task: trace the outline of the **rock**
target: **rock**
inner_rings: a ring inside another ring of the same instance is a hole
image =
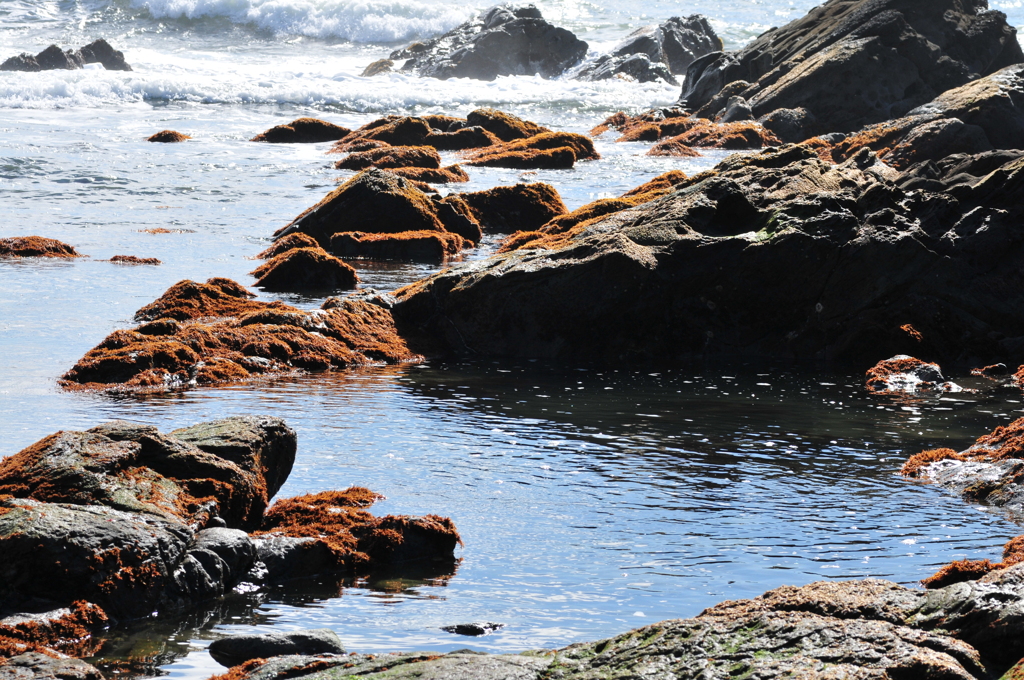
[[[283,632],[274,632],[262,634],[241,634],[215,640],[208,647],[209,654],[221,665],[229,667],[238,665],[252,659],[261,659],[286,655],[302,655],[345,654],[345,649],[341,640],[332,629],[322,628]]]
[[[783,143],[798,143],[812,137],[811,131],[816,125],[816,120],[810,112],[804,108],[795,109],[778,109],[762,116],[757,121]]]
[[[30,652],[6,659],[0,667],[0,680],[104,680],[102,673],[96,668],[80,659],[70,658],[56,658],[46,654],[35,652]]]
[[[469,182],[470,177],[458,164],[436,169],[415,167],[395,168],[390,170],[395,174],[415,182],[438,183],[444,184]],[[449,230],[452,229],[442,217],[442,221]]]
[[[340,232],[333,235],[330,242],[331,251],[343,257],[379,260],[406,260],[424,262],[442,263],[458,255],[461,250],[469,244],[459,234],[431,231],[409,231],[392,234],[367,234],[359,232]]]
[[[36,236],[29,236],[25,237],[12,237],[0,238],[0,257],[37,257],[70,258],[83,257],[73,247],[57,240]]]
[[[56,45],[51,45],[36,56],[25,53],[8,59],[0,65],[0,71],[35,71],[61,69],[66,70],[81,69],[84,64],[101,63],[105,69],[128,71],[132,70],[125,60],[122,52],[116,50],[103,39],[99,39],[77,50],[62,50]]]
[[[938,365],[930,363],[905,355],[898,355],[880,362],[866,372],[866,386],[869,391],[876,392],[904,393],[927,392],[955,392],[962,391],[961,387],[945,380]]]
[[[504,112],[489,108],[475,109],[467,115],[466,122],[467,127],[479,127],[495,135],[500,141],[507,142],[531,137],[552,131],[534,123]]]
[[[38,613],[16,614],[0,618],[0,673],[4,658],[32,652],[88,657],[98,652],[103,643],[95,634],[105,628],[109,620],[105,612],[98,605],[79,600],[66,607]]]
[[[356,288],[359,278],[354,268],[318,247],[293,248],[273,257],[256,269],[250,274],[258,279],[254,285],[270,291],[346,290]]]
[[[679,104],[691,110],[699,110],[734,80],[751,83],[738,94],[748,100],[756,118],[778,109],[806,108],[814,117],[813,133],[848,132],[879,121],[899,117],[948,90],[1024,60],[1014,29],[1007,25],[1003,13],[985,10],[987,4],[973,0],[944,0],[938,3],[904,2],[900,0],[829,0],[803,17],[779,29],[771,29],[737,53],[711,53],[697,59],[689,66]]]
[[[305,233],[297,232],[277,240],[269,247],[258,254],[255,258],[267,260],[295,248],[314,248],[319,247],[318,241]]]
[[[306,210],[288,225],[274,234],[279,238],[298,232],[313,236],[323,247],[329,247],[333,233],[357,231],[368,233],[395,233],[405,231],[446,231],[432,200],[404,178],[382,170],[370,169],[358,174],[327,195],[316,205]]]
[[[506,624],[485,622],[479,623],[459,624],[441,627],[441,630],[455,634],[469,636],[482,636],[501,629],[505,627]]]
[[[684,133],[674,136],[664,137],[648,151],[648,155],[654,156],[675,155],[690,155],[678,152],[678,148],[687,149],[691,147],[704,148],[720,148],[737,150],[744,149],[759,149],[764,147],[777,145],[781,143],[774,135],[758,123],[747,121],[717,123],[700,119],[692,119],[692,123]],[[661,126],[663,131],[667,126]]]
[[[390,59],[381,59],[373,62],[367,66],[361,74],[361,77],[371,77],[391,73],[393,70],[394,62]]]
[[[390,146],[381,148],[352,153],[335,163],[335,169],[361,170],[371,168],[391,169],[412,167],[437,169],[441,167],[441,159],[437,152],[432,148],[425,146],[421,147],[401,146]]]
[[[971,369],[971,376],[985,377],[990,379],[997,380],[1005,376],[1009,375],[1009,369],[1005,364],[1000,363],[995,364],[979,368]]]
[[[232,670],[238,680],[271,680],[282,677],[305,677],[322,679],[328,677],[350,677],[369,678],[373,680],[427,678],[439,680],[540,680],[541,674],[553,662],[541,654],[517,655],[491,655],[468,651],[461,651],[440,655],[435,652],[350,655],[342,657],[292,656],[274,657],[266,661],[254,660]]]
[[[575,76],[577,80],[588,81],[608,80],[612,78],[624,76],[628,79],[641,83],[663,81],[673,85],[679,84],[664,63],[654,62],[645,54],[631,54],[624,56],[603,55],[584,68]]]
[[[601,158],[588,137],[574,133],[556,132],[546,132],[535,136],[463,153],[467,165],[501,167],[520,169],[545,168],[550,169],[565,169],[573,167],[577,160],[591,160]]]
[[[152,135],[145,140],[149,142],[160,143],[180,143],[192,138],[191,136],[172,130],[163,130]]]
[[[145,258],[129,255],[115,255],[110,258],[110,262],[121,264],[134,265],[158,265],[162,264],[160,260],[156,258]]]
[[[657,26],[647,26],[634,31],[608,55],[604,55],[576,76],[582,80],[601,80],[610,78],[619,73],[623,73],[641,82],[651,82],[659,79],[677,85],[673,74],[684,74],[690,63],[696,58],[724,48],[721,39],[717,36],[706,17],[698,14],[685,18],[673,17]]]
[[[482,127],[476,126],[469,126],[447,132],[432,132],[426,136],[424,143],[438,150],[460,150],[487,147],[502,142],[497,136]]]
[[[556,77],[585,56],[588,46],[567,30],[553,26],[542,18],[538,9],[532,5],[517,8],[506,5],[500,5],[432,40],[392,52],[391,60],[407,59],[401,70],[441,79],[466,78],[493,80],[498,76],[519,75],[540,75],[545,78]]]
[[[815,146],[793,145],[746,156],[732,156],[682,190],[598,220],[551,250],[515,250],[473,264],[459,265],[402,289],[393,313],[410,335],[421,334],[455,353],[471,351],[477,356],[572,357],[578,360],[668,359],[719,354],[874,361],[880,351],[888,355],[922,353],[941,361],[962,359],[1003,360],[1016,354],[1024,339],[1024,319],[1014,260],[1023,245],[1014,225],[1021,208],[1013,193],[1024,188],[1024,159],[1011,160],[966,189],[960,200],[945,193],[906,192],[894,183],[901,176],[865,148],[839,166],[821,159]],[[778,283],[766,288],[757,281],[787,282],[794,267],[801,271],[800,283]],[[923,341],[903,330],[909,324]],[[448,330],[432,325],[443,318]],[[599,335],[584,330],[605,328]]]
[[[717,122],[728,123],[739,121],[748,121],[753,119],[752,111],[747,101],[740,96],[734,96],[729,99],[722,115]]]
[[[476,221],[482,225],[488,232],[507,233],[536,230],[554,218],[568,212],[557,191],[550,185],[541,183],[497,187],[482,191],[459,194],[459,198],[469,207]]]
[[[371,146],[357,147],[356,144],[377,143],[379,147],[385,145],[402,146],[424,146],[427,136],[431,134],[432,130],[428,122],[421,118],[397,116],[391,115],[371,122],[353,131],[339,139],[328,153],[340,153],[354,151],[361,151],[376,147]]]
[[[308,370],[321,371],[361,364],[396,363],[418,358],[397,335],[390,313],[375,306],[355,301],[328,309],[304,311],[279,302],[257,302],[237,283],[224,279],[211,279],[205,285],[190,281],[178,282],[159,299],[136,312],[137,321],[175,319],[180,323],[161,328],[155,336],[146,323],[136,329],[116,331],[84,356],[58,383],[65,389],[122,389],[129,388],[168,389],[247,379],[256,376]]]
[[[316,143],[341,140],[352,132],[351,130],[319,119],[305,117],[294,120],[286,125],[279,125],[269,129],[253,137],[250,141],[257,142],[280,143]]]

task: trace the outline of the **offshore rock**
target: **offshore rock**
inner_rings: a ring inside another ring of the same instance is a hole
[[[287,655],[300,655],[345,654],[344,644],[333,630],[326,628],[283,632],[276,632],[261,634],[241,634],[215,640],[208,648],[210,654],[220,665],[232,667],[253,659]]]
[[[143,323],[131,330],[117,330],[85,355],[60,381],[61,388],[111,390],[134,388],[161,390],[244,380],[260,376],[303,371],[323,371],[355,365],[404,362],[418,358],[398,335],[390,313],[374,305],[355,300],[319,310],[303,310],[278,302],[269,303],[253,300],[251,294],[234,281],[213,278],[205,283],[183,281],[173,286],[161,298],[137,311],[136,320]]]
[[[29,236],[25,237],[12,237],[0,238],[0,257],[33,257],[72,258],[81,257],[74,247],[54,239],[36,236]]]
[[[322,248],[315,246],[289,249],[273,257],[250,274],[258,279],[254,285],[270,291],[346,290],[356,288],[359,279],[355,269],[341,260],[329,254]]]
[[[318,242],[312,237],[306,234],[300,232],[296,232],[285,237],[278,239],[270,246],[255,256],[256,259],[268,260],[289,250],[297,248],[314,248],[319,247]]]
[[[554,218],[568,212],[557,191],[553,186],[543,183],[532,183],[496,187],[487,190],[458,194],[458,198],[467,205],[475,220],[489,232],[498,233],[511,233],[522,230],[527,231],[536,230]]]
[[[102,64],[106,70],[117,70],[128,71],[132,70],[125,60],[122,52],[116,50],[101,38],[77,50],[62,50],[56,45],[50,46],[35,56],[25,53],[9,58],[0,65],[0,71],[37,71],[62,69],[66,70],[81,69],[85,64],[96,63]]]
[[[169,129],[157,132],[146,139],[146,141],[156,143],[179,143],[191,139],[191,136]]]
[[[72,658],[58,658],[39,652],[29,652],[4,660],[0,667],[0,680],[104,680],[103,674],[96,668],[80,659]]]
[[[595,160],[601,158],[590,138],[580,134],[564,132],[544,132],[533,136],[502,143],[462,154],[468,165],[512,168],[517,169],[569,169],[579,160]]]
[[[343,257],[379,260],[401,260],[425,262],[442,263],[458,255],[461,250],[471,244],[457,234],[445,232],[423,231],[409,231],[393,234],[367,234],[359,232],[342,232],[334,234],[331,239],[331,251]]]
[[[960,387],[954,383],[945,381],[938,364],[930,363],[905,355],[899,355],[880,362],[866,372],[866,386],[869,391],[876,392],[903,393],[926,392],[950,392],[963,391]]]
[[[497,76],[520,75],[540,75],[545,78],[556,77],[585,56],[589,46],[567,30],[554,26],[543,19],[539,10],[533,5],[518,7],[500,5],[491,8],[479,16],[426,43],[417,43],[389,55],[392,60],[407,59],[400,70],[440,79],[467,78],[493,81]]]
[[[319,119],[304,117],[295,120],[285,125],[279,125],[269,129],[253,137],[250,141],[257,142],[280,143],[316,143],[339,140],[350,134],[352,130]]]
[[[1024,179],[1024,160],[1010,161],[979,180],[959,200],[945,194],[903,191],[894,182],[900,175],[865,149],[839,165],[821,159],[813,146],[796,145],[728,159],[671,194],[598,220],[548,250],[515,250],[484,261],[459,265],[397,291],[394,315],[410,335],[422,334],[456,353],[470,352],[480,356],[569,357],[598,360],[665,359],[718,354],[875,361],[878,355],[921,353],[938,360],[1005,359],[1024,345],[1024,304],[1015,259],[1024,245],[1015,227],[1021,207],[1013,196]],[[906,325],[917,330],[920,340],[904,331]]]
[[[352,153],[335,163],[335,169],[361,170],[372,168],[391,169],[412,167],[437,169],[441,167],[441,159],[437,152],[429,146],[389,146]]]
[[[944,92],[1024,60],[1016,35],[1001,12],[988,11],[985,0],[831,0],[784,27],[770,30],[737,53],[710,53],[691,63],[679,103],[692,111],[702,108],[732,82],[743,81],[750,84],[735,93],[749,102],[757,118],[779,109],[807,108],[815,118],[813,133],[852,131],[879,121],[900,117]]]
[[[674,74],[685,74],[687,67],[697,58],[709,53],[723,49],[723,43],[714,31],[706,17],[698,14],[686,18],[672,17],[659,25],[643,27],[633,32],[607,55],[601,57],[591,65],[581,70],[576,77],[581,80],[601,80],[610,78],[620,73],[625,74],[640,82],[651,82],[659,79],[677,85]]]

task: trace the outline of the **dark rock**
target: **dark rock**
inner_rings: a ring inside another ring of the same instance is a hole
[[[390,168],[391,172],[414,182],[427,183],[438,183],[443,184],[468,182],[471,177],[458,165],[453,165],[442,168],[430,168],[414,167]],[[441,216],[442,222],[447,221]]]
[[[921,353],[944,362],[969,356],[997,361],[1014,355],[1024,339],[1024,299],[1016,259],[1024,244],[1015,225],[1021,206],[1016,191],[1024,191],[1024,160],[1012,161],[979,180],[962,196],[903,191],[893,183],[900,175],[865,149],[838,166],[822,160],[812,146],[796,145],[728,159],[684,190],[609,216],[546,250],[514,251],[471,265],[457,265],[404,289],[393,313],[409,330],[444,343],[450,352],[473,352],[476,356],[567,357],[613,361],[719,354],[876,361],[878,355]],[[909,324],[922,335],[921,342],[902,329]],[[431,325],[442,318],[447,328]]]
[[[438,150],[459,150],[485,147],[502,142],[499,138],[482,127],[476,126],[468,126],[457,130],[437,133],[431,132],[424,140],[426,144]]]
[[[87,45],[80,48],[79,52],[84,63],[101,63],[106,70],[132,71],[132,69],[126,61],[122,52],[114,49],[106,40],[101,38]]]
[[[23,53],[12,57],[5,60],[0,66],[0,71],[13,71],[34,72],[42,70],[34,55]]]
[[[811,130],[815,128],[816,123],[813,115],[806,109],[778,109],[767,114],[758,119],[759,123],[784,143],[798,143],[812,137]]]
[[[36,236],[12,237],[0,238],[0,257],[39,257],[72,258],[81,257],[74,247],[54,239]]]
[[[482,636],[504,628],[506,624],[485,622],[483,623],[477,623],[459,624],[441,627],[441,630],[454,634],[469,636]]]
[[[592,81],[605,80],[617,77],[623,77],[638,82],[655,82],[660,80],[674,85],[678,84],[665,64],[658,62],[654,62],[645,54],[631,54],[624,56],[603,55],[584,68],[576,75],[576,79],[584,81]]]
[[[56,45],[52,45],[36,55],[35,60],[38,64],[41,70],[72,70],[82,68],[83,64],[81,57],[70,50],[63,51]]]
[[[348,677],[367,678],[371,680],[411,680],[418,678],[437,680],[540,680],[543,671],[552,665],[552,659],[539,654],[505,655],[490,655],[467,651],[461,651],[442,655],[427,652],[350,655],[342,657],[292,656],[275,657],[246,670],[239,676],[240,680],[273,680],[283,677]]]
[[[280,291],[343,290],[355,288],[360,280],[354,268],[317,246],[312,248],[293,248],[271,258],[250,274],[258,279],[254,285],[269,291]]]
[[[831,0],[782,28],[770,30],[737,53],[711,53],[694,61],[688,68],[680,103],[693,111],[702,108],[729,83],[744,80],[753,84],[739,93],[750,102],[754,115],[759,117],[777,109],[805,108],[816,117],[815,133],[855,130],[869,124],[901,116],[950,89],[1024,60],[1014,29],[1007,25],[1003,13],[986,10],[986,4],[977,0],[945,0],[938,2],[891,0]]]
[[[401,70],[415,72],[420,75],[444,79],[459,77],[489,80],[508,75],[540,75],[546,78],[555,77],[583,59],[589,46],[567,30],[553,26],[542,18],[538,9],[532,5],[517,8],[502,5],[494,7],[477,17],[426,43],[419,43],[391,54],[391,60],[407,59]]]
[[[280,535],[257,536],[253,540],[259,559],[267,571],[266,579],[274,583],[288,579],[309,577],[329,572],[334,568],[336,561],[333,553],[327,544],[313,537],[296,537]]]
[[[905,355],[899,355],[880,362],[866,372],[866,386],[869,391],[876,392],[904,393],[927,392],[957,392],[963,390],[957,384],[945,380],[938,365],[930,363]]]
[[[318,242],[310,236],[301,232],[297,232],[285,237],[277,240],[269,247],[259,253],[255,258],[266,260],[272,258],[289,250],[299,248],[319,247]]]
[[[324,628],[259,634],[241,634],[215,640],[208,648],[210,655],[223,666],[232,667],[253,659],[289,655],[319,655],[330,654],[339,655],[345,653],[343,643],[333,630]]]
[[[361,170],[371,168],[391,169],[412,167],[438,169],[442,166],[439,154],[432,148],[428,146],[389,146],[381,148],[352,153],[335,163],[335,169]]]
[[[79,659],[71,658],[57,658],[38,652],[30,652],[7,659],[0,667],[0,680],[104,680],[102,673],[95,667]]]
[[[736,96],[730,98],[722,115],[717,122],[726,123],[753,120],[752,110],[748,102],[740,96]]]

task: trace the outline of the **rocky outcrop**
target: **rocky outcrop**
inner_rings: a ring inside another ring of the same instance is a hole
[[[254,285],[268,291],[332,291],[353,289],[357,286],[359,278],[354,268],[318,247],[293,248],[271,258],[250,274],[258,279]]]
[[[312,237],[306,234],[300,232],[296,232],[285,237],[278,239],[270,246],[255,256],[256,259],[261,259],[265,260],[270,259],[289,250],[299,248],[314,248],[319,247],[319,243]]]
[[[361,77],[371,77],[385,74],[393,72],[394,62],[390,59],[379,59],[368,65],[361,73]]]
[[[345,654],[345,649],[341,640],[333,630],[327,628],[276,633],[234,635],[213,641],[208,648],[210,655],[221,665],[231,667],[251,660],[288,655],[300,655]]]
[[[45,653],[31,652],[18,655],[8,659],[0,659],[0,680],[104,680],[103,674],[96,668],[78,658],[59,658]]]
[[[674,75],[685,74],[687,68],[695,59],[709,53],[723,50],[723,44],[705,16],[693,15],[686,18],[672,17],[659,25],[642,27],[633,32],[607,55],[603,55],[577,73],[577,79],[590,81],[607,79],[622,74],[640,82],[664,81],[677,85]]]
[[[782,28],[772,29],[736,53],[711,53],[694,61],[688,69],[679,104],[692,111],[703,109],[701,114],[713,118],[724,103],[704,109],[735,82],[738,86],[731,93],[746,100],[756,118],[780,109],[807,109],[814,117],[811,133],[848,132],[880,121],[901,117],[946,91],[1024,60],[1015,32],[1001,12],[987,11],[986,0],[831,0]]]
[[[232,670],[232,676],[244,680],[270,680],[283,677],[435,678],[457,680],[500,678],[582,680],[598,677],[668,677],[680,679],[754,677],[769,680],[800,677],[887,679],[892,678],[941,678],[959,680],[1000,677],[1024,652],[1019,636],[1022,623],[1018,604],[1024,592],[1024,565],[998,572],[972,583],[962,583],[926,593],[881,580],[813,583],[802,587],[784,586],[752,599],[724,602],[690,619],[664,621],[605,640],[575,644],[561,649],[497,655],[461,651],[442,655],[425,653],[330,656],[283,656],[251,661]]]
[[[345,257],[378,260],[401,260],[436,263],[443,263],[455,257],[469,244],[459,234],[431,231],[409,231],[392,234],[369,234],[357,232],[340,232],[332,236],[330,245],[332,252]]]
[[[9,58],[0,65],[0,71],[37,71],[62,69],[66,70],[81,69],[86,64],[99,63],[107,70],[132,71],[131,67],[127,63],[122,52],[116,50],[101,38],[77,50],[62,50],[56,45],[52,45],[35,56],[25,53]]]
[[[583,135],[564,132],[545,132],[532,136],[498,144],[474,151],[462,152],[467,165],[511,168],[518,169],[571,169],[578,160],[598,160],[601,156],[596,150],[591,139]]]
[[[469,182],[470,177],[458,164],[439,168],[428,168],[414,167],[394,168],[390,170],[392,173],[413,181],[431,184],[444,184]]]
[[[537,229],[551,220],[568,212],[557,191],[553,186],[543,183],[533,183],[496,187],[487,190],[458,194],[457,198],[467,206],[475,219],[490,233],[511,233],[522,230],[529,231]]]
[[[61,258],[72,258],[81,257],[74,247],[54,239],[36,236],[28,236],[26,237],[12,237],[0,238],[0,257],[38,257]]]
[[[156,143],[178,143],[186,141],[193,138],[190,136],[170,129],[155,133],[146,139],[146,141]]]
[[[715,354],[877,360],[877,354],[922,354],[939,360],[1000,359],[1015,354],[1024,341],[1023,307],[1015,262],[1022,245],[1014,227],[1021,207],[1013,195],[1023,175],[1021,159],[1002,165],[955,197],[898,188],[899,174],[866,149],[839,165],[821,159],[813,146],[797,145],[724,160],[714,171],[692,178],[672,194],[598,220],[550,250],[515,250],[482,262],[456,266],[398,291],[394,315],[411,332],[442,341],[449,351],[488,356],[569,357],[621,361],[626,358],[667,358]],[[910,324],[921,339],[903,330]]]
[[[304,117],[295,120],[287,124],[275,126],[253,137],[250,141],[256,142],[279,143],[316,143],[340,140],[351,133],[350,129],[319,119]]]
[[[498,76],[519,75],[540,75],[546,79],[558,76],[585,56],[588,46],[569,31],[552,25],[543,19],[539,10],[533,5],[518,7],[499,5],[446,33],[425,43],[417,43],[391,53],[390,60],[406,60],[400,70],[439,79],[466,78],[493,80]]]
[[[950,392],[963,391],[960,387],[954,383],[945,380],[938,365],[920,360],[906,355],[899,355],[880,362],[866,372],[866,386],[869,391],[880,393]]]
[[[388,169],[412,167],[437,169],[441,167],[441,160],[436,150],[428,146],[388,146],[380,148],[351,153],[335,163],[335,169],[361,170],[372,168]]]
[[[596,137],[614,128],[621,133],[616,142],[647,141],[657,141],[647,154],[654,156],[700,156],[693,148],[756,149],[781,144],[781,140],[760,123],[750,120],[715,121],[689,116],[684,109],[670,108],[650,111],[636,116],[629,116],[621,112],[613,115],[592,130],[591,134]]]
[[[65,389],[115,390],[132,388],[162,390],[251,379],[266,375],[307,371],[324,371],[355,365],[404,362],[418,358],[398,335],[390,313],[373,304],[354,300],[316,310],[303,310],[278,302],[270,303],[258,301],[240,285],[227,279],[211,279],[205,283],[184,281],[174,285],[159,299],[137,311],[135,319],[141,324],[132,329],[116,331],[83,356],[58,382]]]
[[[264,417],[233,417],[164,434],[149,426],[114,420],[81,433],[63,430],[0,462],[0,548],[6,557],[0,565],[0,611],[24,611],[21,607],[62,606],[45,614],[9,616],[0,620],[0,652],[13,655],[45,644],[73,652],[108,615],[122,621],[188,609],[202,601],[222,596],[243,581],[249,591],[290,577],[329,573],[353,575],[418,560],[451,562],[459,536],[450,520],[442,517],[373,516],[365,509],[381,496],[359,487],[280,500],[266,508],[288,476],[296,454],[296,435],[280,418]],[[304,559],[319,553],[320,561]]]

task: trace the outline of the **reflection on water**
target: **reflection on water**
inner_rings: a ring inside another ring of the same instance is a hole
[[[465,541],[457,576],[429,581],[402,573],[349,584],[337,596],[309,591],[272,591],[246,603],[238,613],[194,619],[171,636],[157,626],[151,635],[190,654],[162,668],[173,676],[194,678],[217,670],[203,650],[205,641],[227,633],[274,628],[331,627],[353,651],[475,648],[494,652],[556,646],[607,636],[665,618],[690,616],[724,599],[754,596],[772,587],[827,579],[881,577],[911,585],[951,559],[991,557],[1019,530],[999,516],[897,474],[906,455],[940,443],[960,447],[1020,410],[1019,392],[961,379],[980,392],[919,399],[869,395],[860,376],[765,365],[687,366],[670,369],[608,369],[527,362],[468,362],[379,368],[208,390],[96,400],[90,405],[97,419],[128,416],[164,427],[238,413],[271,413],[285,418],[300,434],[299,458],[282,496],[361,484],[389,496],[374,512],[446,514],[454,519]],[[490,620],[507,626],[486,637],[472,639],[445,633],[441,626]]]

